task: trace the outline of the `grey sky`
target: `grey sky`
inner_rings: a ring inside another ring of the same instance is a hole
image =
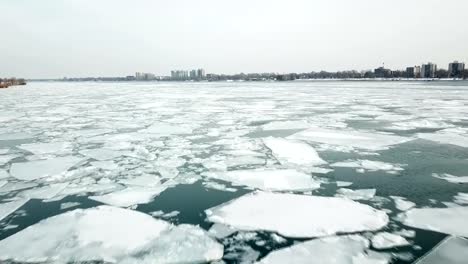
[[[284,0],[151,0],[0,0],[0,76],[14,76],[30,78],[41,78],[70,76],[117,76],[133,74],[137,71],[152,72],[161,75],[168,75],[171,69],[186,69],[203,67],[209,72],[224,73],[251,72],[300,72],[324,70],[369,69],[379,66],[384,62],[390,68],[401,68],[431,60],[446,69],[449,61],[457,59],[468,62],[468,30],[467,23],[468,1],[462,0]]]

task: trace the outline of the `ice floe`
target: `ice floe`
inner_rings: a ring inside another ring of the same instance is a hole
[[[415,262],[417,264],[466,264],[468,257],[468,240],[464,238],[450,236],[445,239],[435,247],[427,254],[422,257],[422,258]]]
[[[130,210],[107,206],[100,206],[92,209],[78,209],[48,218],[17,233],[5,239],[0,242],[0,259],[22,262],[59,262],[63,263],[72,262],[101,261],[113,263],[148,263],[157,259],[158,263],[205,262],[221,259],[224,247],[212,239],[200,228],[187,225],[175,226],[142,213]],[[24,247],[24,241],[28,241],[28,247]]]
[[[337,192],[336,196],[338,197],[342,197],[347,198],[353,200],[370,200],[374,197],[376,193],[376,189],[366,189],[354,190],[343,188],[341,188],[337,190]]]
[[[454,198],[454,202],[458,204],[467,204],[468,206],[468,193],[458,193]]]
[[[372,246],[377,249],[386,249],[410,245],[410,242],[403,237],[399,235],[390,233],[388,232],[382,232],[373,236],[371,240],[372,242]]]
[[[33,180],[42,178],[46,177],[55,176],[63,173],[81,161],[82,161],[82,158],[71,156],[61,157],[52,158],[45,160],[38,160],[20,163],[12,163],[10,170],[10,174],[14,177],[21,180]]]
[[[51,199],[56,196],[61,192],[67,187],[69,183],[54,183],[56,184],[52,184],[37,188],[33,188],[28,190],[23,191],[17,195],[21,197],[23,197],[31,199]]]
[[[0,221],[9,215],[17,210],[21,207],[27,202],[30,200],[28,199],[20,199],[9,202],[3,203],[0,204]]]
[[[322,159],[320,157],[313,147],[305,143],[298,141],[270,137],[263,139],[264,144],[270,149],[275,157],[282,163],[290,163],[300,165],[306,165],[315,166],[325,164],[327,163]]]
[[[143,132],[156,134],[163,135],[167,135],[188,134],[192,134],[192,128],[185,125],[178,124],[174,124],[159,122],[153,124],[149,127],[141,131]]]
[[[418,208],[412,209],[406,212],[403,218],[403,224],[413,227],[423,229],[430,230],[451,235],[468,237],[468,228],[466,228],[466,219],[468,219],[468,207],[458,206],[460,207],[444,208]]]
[[[264,190],[294,190],[298,191],[303,190],[312,190],[320,188],[320,181],[307,174],[291,169],[257,169],[255,170],[239,170],[223,172],[212,172],[204,173],[205,176],[216,179],[227,181],[232,183],[235,185],[241,185]]]
[[[433,173],[432,176],[437,178],[445,180],[452,183],[468,183],[468,176],[455,176],[448,174],[439,174]]]
[[[98,196],[90,196],[89,198],[106,204],[115,206],[124,207],[129,207],[135,205],[148,203],[152,201],[153,199],[167,188],[166,186],[150,187],[140,187],[137,186],[133,187],[129,187],[122,190]]]
[[[0,169],[0,179],[4,179],[10,177],[9,173],[5,170]]]
[[[309,263],[332,264],[343,264],[347,263],[352,264],[362,264],[366,263],[383,264],[389,263],[389,257],[382,254],[368,252],[369,245],[369,241],[363,237],[358,235],[351,235],[349,236],[342,236],[322,238],[304,242],[298,243],[292,246],[274,251],[258,262],[260,264],[272,264],[295,263]]]
[[[56,154],[54,155],[61,154],[71,152],[72,148],[71,147],[72,145],[68,142],[51,142],[47,143],[37,143],[23,144],[17,147],[30,152],[37,155],[48,154]]]
[[[349,161],[337,162],[330,165],[332,167],[356,168],[358,172],[373,171],[384,171],[388,173],[395,174],[403,170],[403,169],[401,164],[395,164],[387,163],[379,161],[367,160],[347,160]]]
[[[375,133],[355,131],[353,130],[335,130],[319,128],[312,128],[298,133],[288,137],[292,139],[298,139],[308,141],[348,147],[371,150],[384,150],[393,145],[402,144],[413,139],[394,135]]]
[[[350,200],[341,198],[271,193],[258,191],[248,194],[222,205],[206,210],[208,221],[228,225],[243,230],[264,230],[276,232],[288,237],[316,237],[332,235],[336,233],[356,232],[370,230],[378,230],[387,225],[388,217],[386,213],[375,209],[369,206]]]
[[[412,202],[407,200],[406,198],[397,196],[392,196],[390,197],[394,200],[396,208],[401,211],[406,211],[416,206],[416,204]]]
[[[404,131],[405,130],[426,129],[441,129],[446,128],[453,127],[453,125],[448,123],[436,120],[420,119],[418,120],[413,120],[402,122],[393,123],[391,126],[387,127],[387,129]]]

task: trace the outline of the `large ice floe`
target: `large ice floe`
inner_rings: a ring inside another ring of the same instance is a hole
[[[210,172],[203,174],[211,178],[212,178],[230,182],[235,185],[242,185],[257,189],[268,190],[300,191],[319,189],[320,185],[320,181],[307,174],[291,169],[257,169],[255,170],[239,170],[223,172]]]
[[[445,239],[427,254],[422,257],[422,258],[415,262],[417,264],[466,264],[468,259],[468,240],[464,238],[450,236]]]
[[[365,264],[363,263],[384,264],[389,263],[389,257],[383,254],[368,251],[369,241],[364,237],[357,235],[350,235],[348,236],[339,236],[322,238],[295,244],[295,245],[272,252],[258,262],[260,264],[281,264],[285,263],[310,264]]]
[[[335,130],[320,128],[310,128],[310,129],[297,133],[288,138],[297,139],[313,142],[323,143],[332,145],[336,145],[361,149],[372,150],[383,150],[393,145],[404,143],[413,139],[394,135],[377,133],[365,132],[350,130]]]
[[[0,203],[0,220],[4,219],[6,217],[21,207],[27,202],[30,200],[26,198],[27,199],[21,199],[15,200],[10,202]]]
[[[66,172],[69,169],[84,159],[74,156],[68,156],[66,157],[60,157],[52,158],[44,160],[37,160],[20,163],[14,163],[11,165],[10,172],[11,176],[21,180],[33,180],[42,178],[47,177],[56,176]]]
[[[149,187],[131,186],[133,187],[128,187],[122,190],[117,191],[102,195],[98,196],[90,196],[89,198],[103,203],[115,206],[124,207],[129,207],[134,205],[147,203],[151,202],[154,198],[162,192],[168,188],[165,186]]]
[[[423,229],[430,230],[451,235],[468,237],[468,228],[466,228],[466,221],[468,218],[468,207],[456,206],[458,207],[446,208],[418,208],[412,209],[406,212],[403,219],[403,224],[413,227]]]
[[[275,157],[282,163],[290,163],[300,165],[308,165],[312,166],[326,164],[324,160],[320,158],[318,154],[313,147],[307,144],[302,142],[284,139],[280,138],[275,138],[271,137],[263,140],[264,144],[270,149]]]
[[[100,206],[92,209],[77,209],[44,220],[0,241],[0,261],[12,260],[20,262],[54,262],[58,263],[96,261],[102,261],[112,263],[159,263],[192,263],[213,261],[221,258],[223,254],[223,246],[212,239],[200,228],[188,225],[175,226],[165,221],[155,219],[148,215],[130,210],[107,206]],[[24,246],[27,240],[28,246]]]
[[[219,206],[206,210],[207,217],[209,221],[234,227],[243,230],[263,230],[276,232],[288,237],[318,237],[332,235],[338,233],[343,233],[378,230],[387,225],[388,217],[386,213],[366,205],[343,198],[327,197],[272,193],[260,191],[256,191]]]

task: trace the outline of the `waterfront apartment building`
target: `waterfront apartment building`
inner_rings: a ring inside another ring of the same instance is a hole
[[[421,67],[419,66],[416,66],[412,67],[407,67],[406,70],[406,78],[420,78],[421,72]]]
[[[190,71],[182,70],[175,70],[171,71],[171,79],[174,80],[201,80],[206,79],[205,69],[194,69]]]
[[[449,64],[448,75],[449,78],[462,78],[465,68],[465,64],[457,61],[455,61]]]
[[[374,70],[374,74],[376,78],[388,78],[392,77],[392,71],[383,67],[380,67]]]
[[[171,79],[176,80],[188,80],[189,78],[189,72],[185,70],[173,70],[175,71],[171,71]]]
[[[437,69],[437,65],[429,62],[430,63],[424,64],[421,67],[421,77],[424,78],[435,78]]]
[[[135,75],[135,79],[138,80],[142,81],[143,79],[143,81],[154,80],[156,79],[156,76],[154,74],[150,73],[136,72]]]

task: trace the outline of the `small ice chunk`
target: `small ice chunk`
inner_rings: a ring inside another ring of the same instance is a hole
[[[270,138],[263,139],[264,144],[270,149],[275,157],[282,163],[290,163],[300,165],[307,165],[314,166],[326,164],[324,160],[320,158],[318,154],[314,148],[306,143],[286,139],[269,137]]]
[[[439,174],[433,173],[432,176],[437,178],[445,180],[452,183],[468,183],[468,176],[455,176],[448,174]]]
[[[258,191],[246,195],[219,206],[206,210],[208,221],[228,225],[238,229],[247,231],[260,230],[272,231],[288,237],[316,237],[332,235],[341,232],[375,231],[387,225],[388,217],[386,213],[360,203],[343,198],[300,195],[283,193],[271,193]]]
[[[0,221],[2,220],[9,215],[17,210],[21,207],[27,202],[30,200],[28,199],[20,199],[9,202],[0,204]]]
[[[143,175],[132,178],[128,178],[120,180],[119,183],[132,186],[151,187],[156,187],[160,185],[161,185],[160,178],[154,175],[146,174],[147,175]]]
[[[371,240],[372,242],[372,246],[377,249],[386,249],[410,245],[410,243],[403,237],[399,235],[386,232],[382,232],[373,236]]]
[[[407,201],[406,198],[397,196],[392,196],[390,197],[394,200],[396,208],[401,211],[406,211],[416,206],[416,204],[410,201]]]
[[[71,156],[63,157],[52,158],[45,160],[38,160],[21,163],[13,163],[10,169],[11,175],[16,178],[22,180],[33,180],[58,175],[63,173],[81,161],[82,161],[82,158]]]
[[[299,243],[292,246],[274,251],[258,262],[258,263],[263,264],[303,263],[337,264],[345,263],[356,264],[372,263],[377,264],[385,264],[389,262],[389,259],[384,256],[377,253],[371,254],[368,253],[369,241],[363,237],[358,235],[350,235],[348,236],[339,236],[322,238]]]
[[[449,234],[451,235],[468,237],[468,228],[466,228],[466,219],[468,219],[468,207],[458,206],[460,207],[442,208],[420,208],[412,209],[406,212],[403,218],[403,224],[413,227],[423,229]]]
[[[427,254],[414,263],[421,264],[466,264],[468,257],[468,240],[464,238],[450,236],[445,239],[435,247]]]
[[[468,204],[468,193],[458,193],[454,198],[454,202],[458,204]]]
[[[330,165],[333,167],[337,167],[354,168],[363,170],[376,171],[386,171],[390,173],[397,173],[398,171],[402,171],[403,169],[400,164],[395,164],[387,163],[379,161],[365,160],[347,160],[349,161],[337,162]]]
[[[203,186],[205,186],[207,188],[223,191],[230,192],[234,192],[238,191],[234,188],[227,187],[226,185],[219,183],[210,181],[208,182],[203,182]]]
[[[64,210],[75,207],[80,205],[80,203],[78,202],[64,202],[66,203],[61,203],[60,206],[60,210]]]
[[[354,190],[343,188],[337,190],[337,192],[336,196],[338,197],[342,197],[347,198],[353,200],[370,200],[374,197],[376,193],[376,189],[366,189]]]
[[[203,175],[217,179],[231,182],[237,185],[243,185],[264,190],[293,190],[298,191],[319,189],[320,185],[320,182],[309,175],[292,169],[258,169],[254,170],[240,170],[224,172],[210,172]]]
[[[382,150],[386,149],[390,146],[407,142],[413,139],[394,135],[375,133],[355,131],[356,130],[337,130],[318,128],[312,128],[298,133],[296,133],[288,138],[315,142],[341,146],[372,150]]]
[[[125,152],[108,149],[101,148],[99,149],[91,149],[81,150],[79,153],[85,156],[99,161],[112,160],[123,155],[124,153]]]
[[[336,183],[337,187],[348,187],[352,185],[354,183],[350,182],[342,181],[337,181]]]
[[[66,153],[71,151],[71,144],[67,142],[52,142],[48,143],[39,143],[23,144],[17,147],[19,148],[30,152],[36,155],[51,154],[61,154]]]
[[[157,187],[129,187],[125,189],[107,194],[99,196],[90,196],[89,198],[93,200],[98,201],[110,205],[121,207],[129,207],[135,205],[148,203],[152,201],[153,199],[167,188],[166,186],[161,186]]]
[[[209,234],[219,239],[227,237],[236,232],[237,232],[237,230],[229,226],[228,226],[221,224],[215,223],[208,231]]]
[[[205,231],[197,227],[188,225],[174,226],[166,222],[136,211],[107,206],[100,206],[92,209],[78,209],[48,218],[0,241],[0,260],[11,260],[19,262],[58,262],[63,263],[100,261],[114,263],[150,263],[157,259],[159,263],[181,263],[204,262],[220,259],[223,253],[223,247],[207,235]],[[25,240],[29,242],[28,247],[24,247]]]

